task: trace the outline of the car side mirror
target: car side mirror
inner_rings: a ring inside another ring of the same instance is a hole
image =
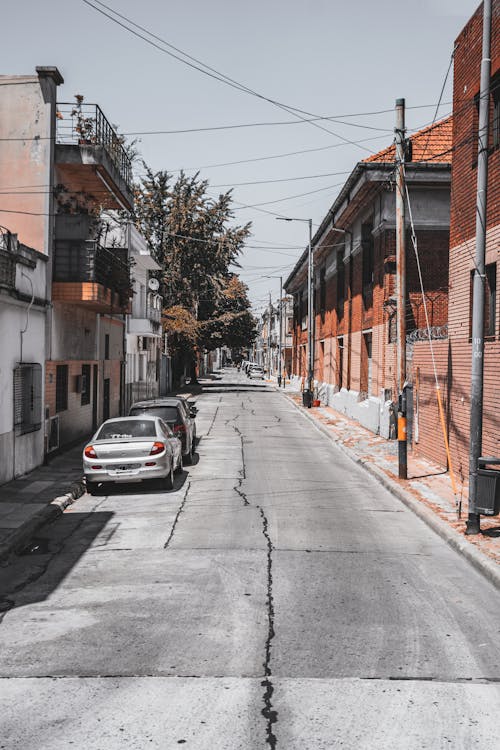
[[[197,407],[193,406],[191,406],[190,409],[190,413],[191,417],[195,417],[197,415],[198,411]]]

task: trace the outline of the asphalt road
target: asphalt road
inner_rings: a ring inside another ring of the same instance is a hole
[[[12,750],[155,748],[169,750],[184,745],[191,750],[309,750],[339,748],[346,750],[497,749],[500,745],[500,606],[497,590],[398,501],[346,457],[279,393],[242,375],[227,372],[198,398],[199,462],[185,470],[170,493],[131,485],[100,497],[83,496],[60,519],[44,529],[32,551],[0,569],[3,615],[0,627],[0,748]]]

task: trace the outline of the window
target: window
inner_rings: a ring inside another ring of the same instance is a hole
[[[344,250],[337,251],[337,309],[338,317],[342,318],[344,313],[345,291],[345,275],[344,254]]]
[[[81,401],[81,405],[86,405],[90,404],[91,392],[90,376],[91,370],[91,366],[85,363],[82,367],[82,378]]]
[[[493,338],[496,332],[496,264],[490,264],[485,267],[484,309],[484,337]],[[469,329],[469,335],[472,336],[473,299],[474,271],[471,271],[470,282],[470,306]]]
[[[110,338],[109,334],[105,334],[104,341],[104,358],[105,360],[109,360],[110,348]]]
[[[320,271],[320,285],[319,298],[320,314],[323,322],[325,317],[326,305],[326,270],[324,266]]]
[[[56,370],[56,413],[66,410],[68,407],[68,365],[57,365]]]
[[[496,75],[491,84],[491,89],[493,104],[492,133],[492,143],[493,149],[498,149],[500,146],[500,75]]]
[[[39,430],[42,422],[42,366],[36,363],[31,364],[23,363],[14,369],[14,428],[16,435],[20,435]]]
[[[374,242],[372,232],[374,223],[370,222],[362,225],[361,230],[362,252],[362,270],[363,292],[363,298],[366,306],[371,306],[373,299],[374,265]]]

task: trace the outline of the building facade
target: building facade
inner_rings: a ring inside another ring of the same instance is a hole
[[[47,295],[47,256],[20,243],[17,236],[0,227],[0,338],[1,344],[0,387],[0,485],[31,470],[43,462],[45,449],[44,438],[44,403],[45,349],[48,300]]]
[[[433,345],[440,387],[443,393],[453,469],[460,482],[467,483],[470,440],[470,402],[472,350],[471,339],[473,290],[472,282],[475,260],[476,203],[478,144],[478,119],[483,23],[483,8],[481,4],[455,41],[453,109],[453,159],[451,189],[448,340]],[[491,39],[491,70],[489,108],[488,188],[487,197],[485,298],[484,393],[482,447],[483,455],[499,456],[498,399],[500,392],[500,327],[498,299],[499,281],[497,269],[500,238],[500,1],[493,0]],[[446,467],[447,459],[443,440],[436,438],[436,425],[439,419],[434,391],[434,380],[420,376],[420,435],[416,450]],[[419,372],[428,371],[430,362],[429,346],[422,342],[415,347],[415,365]]]
[[[130,267],[126,248],[106,247],[101,218],[102,210],[130,211],[133,201],[131,164],[118,136],[97,105],[84,104],[81,95],[72,103],[58,102],[57,88],[64,81],[56,67],[39,67],[34,76],[0,76],[0,182],[2,215],[21,244],[34,248],[47,260],[44,298],[50,300],[46,314],[43,418],[45,430],[45,452],[49,453],[86,436],[105,418],[120,414],[124,400],[125,358],[125,314],[129,311],[131,292]]]
[[[396,211],[394,185],[395,150],[392,146],[357,164],[313,239],[314,297],[314,376],[316,395],[322,402],[357,420],[367,428],[388,438],[395,436],[394,405],[398,395],[396,379],[396,302],[395,295]],[[449,118],[413,135],[410,140],[412,153],[406,164],[406,178],[412,205],[427,304],[433,335],[444,336],[447,320],[449,216],[452,120]],[[285,283],[285,288],[294,298],[294,325],[292,374],[304,382],[307,375],[308,301],[306,249]],[[414,255],[408,240],[406,281],[408,294],[406,313],[407,332],[416,338],[425,325],[423,302]],[[408,372],[411,373],[412,346],[408,346]]]

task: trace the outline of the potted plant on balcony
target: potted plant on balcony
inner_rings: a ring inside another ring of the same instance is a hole
[[[75,95],[76,103],[71,113],[71,117],[76,119],[76,123],[74,129],[78,136],[78,141],[79,145],[92,145],[96,143],[95,134],[95,121],[94,117],[85,115],[82,105],[84,100],[84,96],[79,94]]]

